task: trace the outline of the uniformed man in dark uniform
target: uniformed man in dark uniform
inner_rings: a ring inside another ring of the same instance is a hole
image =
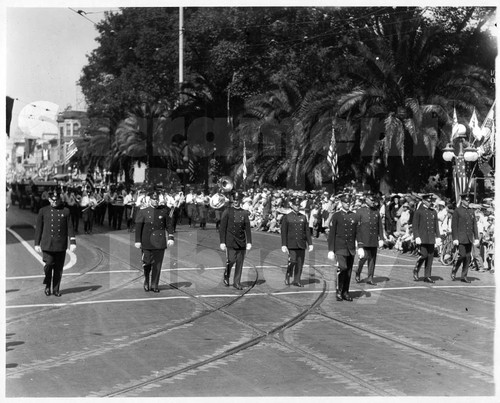
[[[173,246],[174,242],[173,229],[172,222],[166,209],[159,207],[159,194],[155,191],[149,193],[149,206],[138,211],[136,219],[135,230],[135,247],[142,250],[142,261],[144,272],[144,290],[147,292],[151,290],[157,294],[159,291],[159,282],[165,250],[168,246]]]
[[[60,287],[68,242],[68,237],[70,251],[76,250],[76,241],[74,228],[71,222],[70,210],[64,206],[64,200],[56,192],[52,192],[49,196],[50,205],[44,207],[39,210],[36,222],[34,243],[36,252],[43,253],[44,268],[45,276],[43,283],[45,286],[45,295],[49,296],[51,293],[51,284],[53,294],[57,297],[61,297]]]
[[[455,210],[452,216],[452,220],[451,224],[453,244],[458,247],[459,256],[452,270],[451,275],[452,280],[455,280],[456,274],[461,264],[462,266],[462,277],[461,281],[467,283],[471,281],[467,278],[468,270],[471,259],[472,243],[479,245],[479,238],[476,217],[473,209],[469,208],[470,196],[466,193],[461,194],[461,199],[460,203]]]
[[[303,287],[300,281],[305,257],[305,251],[308,247],[310,253],[313,249],[312,239],[309,229],[307,217],[303,214],[299,212],[300,205],[300,201],[298,197],[293,197],[289,200],[289,204],[292,211],[282,217],[281,230],[282,251],[288,254],[288,261],[285,279],[285,284],[290,285],[290,278],[293,274],[293,285],[299,287]]]
[[[355,214],[355,218],[357,225],[356,234],[359,260],[357,270],[355,276],[356,283],[361,283],[360,277],[365,261],[368,265],[368,276],[365,283],[375,286],[373,279],[377,254],[377,248],[383,246],[384,236],[382,220],[379,211],[379,205],[377,197],[371,193],[365,194],[365,205],[358,209]]]
[[[336,297],[337,301],[347,300],[348,302],[353,300],[349,293],[350,280],[356,252],[356,230],[357,226],[354,212],[350,210],[351,198],[347,195],[343,195],[339,198],[341,205],[339,210],[334,213],[330,221],[328,239],[328,258],[333,261],[335,256],[336,258],[339,270]]]
[[[231,198],[233,204],[225,209],[222,215],[219,229],[220,245],[221,250],[226,251],[226,266],[223,280],[225,285],[229,287],[229,281],[232,267],[235,265],[233,285],[237,290],[242,290],[241,279],[243,264],[246,252],[252,248],[252,238],[248,211],[241,208],[243,194],[239,192],[234,192]]]
[[[412,225],[414,238],[419,252],[419,256],[413,271],[413,277],[415,281],[419,281],[418,273],[423,263],[425,262],[424,282],[434,283],[431,277],[432,266],[434,255],[435,245],[439,246],[441,242],[437,212],[431,207],[432,194],[424,194],[422,197],[422,202],[415,212],[413,218]]]

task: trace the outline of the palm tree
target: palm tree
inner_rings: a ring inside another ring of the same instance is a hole
[[[344,119],[352,126],[359,137],[362,156],[366,157],[372,176],[381,173],[381,191],[389,191],[393,187],[407,187],[410,179],[417,177],[413,168],[429,166],[421,157],[433,160],[436,149],[445,145],[449,139],[451,120],[451,112],[454,106],[463,111],[482,110],[490,100],[486,96],[489,76],[486,71],[477,67],[461,66],[443,55],[442,29],[429,25],[423,17],[420,9],[409,9],[402,16],[394,13],[378,20],[369,34],[360,34],[357,40],[350,41],[356,62],[348,72],[348,76],[356,86],[353,90],[340,97],[338,103],[337,118]]]
[[[163,174],[171,170],[171,166],[179,162],[181,158],[179,146],[172,141],[172,133],[169,126],[170,121],[166,112],[166,107],[162,104],[154,104],[144,103],[132,108],[127,118],[119,123],[116,132],[116,148],[115,159],[119,159],[126,173],[129,172],[134,162],[138,161],[146,163],[148,170],[148,176],[145,180],[149,183],[153,183],[155,179],[152,175],[156,168]]]

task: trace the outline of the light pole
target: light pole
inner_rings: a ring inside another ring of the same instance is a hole
[[[467,176],[465,168],[465,162],[475,162],[479,157],[478,150],[470,145],[467,141],[466,128],[463,124],[458,124],[455,130],[453,142],[458,143],[458,148],[451,143],[448,144],[443,150],[443,159],[448,162],[455,161],[455,164],[453,172],[454,178],[456,200],[458,201],[460,193],[467,191],[469,186],[470,180]]]

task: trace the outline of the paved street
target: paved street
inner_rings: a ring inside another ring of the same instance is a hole
[[[413,281],[411,272],[416,258],[389,250],[379,251],[375,276],[376,287],[351,281],[353,302],[337,302],[331,280],[333,271],[327,252],[325,238],[314,239],[315,251],[307,256],[302,279],[303,289],[284,285],[286,257],[281,251],[280,237],[275,234],[253,232],[253,248],[247,256],[242,279],[245,291],[223,286],[222,278],[225,255],[218,249],[219,239],[213,223],[204,230],[179,225],[174,248],[167,249],[163,267],[159,294],[144,292],[139,250],[133,248],[133,234],[125,230],[109,231],[107,227],[97,227],[94,235],[78,235],[75,256],[68,256],[61,286],[62,297],[46,297],[43,292],[43,266],[33,248],[35,214],[14,206],[7,212],[6,279],[6,397],[102,397],[325,396],[369,397],[378,396],[494,396],[495,279],[493,273],[470,272],[471,285],[450,280],[450,268],[435,261],[433,273],[434,284]]]

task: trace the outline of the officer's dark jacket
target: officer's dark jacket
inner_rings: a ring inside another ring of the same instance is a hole
[[[288,249],[306,249],[308,245],[312,245],[312,239],[310,233],[307,217],[305,215],[291,211],[291,212],[283,216],[281,226],[281,234],[282,246],[287,246]]]
[[[240,208],[228,207],[222,214],[219,230],[220,243],[226,244],[226,247],[234,249],[245,249],[247,243],[252,243],[251,230],[248,211]]]
[[[344,256],[354,255],[356,251],[355,245],[357,225],[355,219],[355,213],[341,210],[334,213],[330,222],[330,225],[328,237],[328,250],[332,251],[336,254]]]
[[[452,217],[452,221],[451,225],[452,229],[452,239],[457,240],[462,244],[473,243],[474,240],[479,238],[476,218],[473,209],[465,208],[461,205],[454,210]]]
[[[44,207],[39,210],[36,222],[35,235],[34,242],[35,246],[40,246],[43,251],[56,252],[65,251],[68,247],[68,239],[71,238],[71,244],[76,244],[74,230],[70,218],[70,212],[68,208],[55,208],[49,205]]]
[[[356,236],[358,243],[358,247],[378,247],[378,240],[384,240],[384,233],[382,221],[379,210],[366,207],[360,207],[355,214],[355,220],[357,224]]]
[[[169,239],[173,240],[173,224],[166,209],[162,208],[147,207],[147,208],[139,210],[136,218],[135,231],[135,242],[141,242],[141,249],[146,249],[150,250],[167,248],[167,232]]]
[[[421,239],[422,244],[434,244],[436,239],[440,237],[439,225],[437,216],[437,212],[433,209],[430,209],[422,205],[415,211],[413,218],[412,225],[414,239],[419,238]]]

